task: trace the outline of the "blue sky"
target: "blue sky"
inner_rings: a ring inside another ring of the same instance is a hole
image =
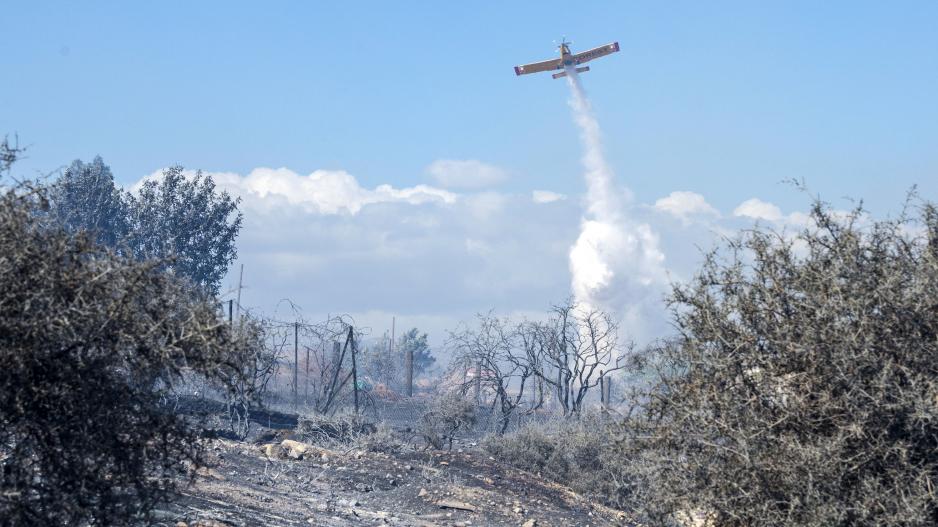
[[[938,200],[938,2],[437,2],[227,2],[15,2],[5,7],[0,29],[4,74],[0,87],[0,132],[17,134],[30,151],[17,170],[24,174],[46,173],[73,160],[101,154],[124,186],[171,164],[245,176],[257,167],[286,167],[302,176],[320,170],[348,172],[364,190],[386,184],[398,189],[437,184],[427,168],[437,160],[477,160],[501,174],[483,196],[517,196],[543,189],[572,197],[556,205],[563,210],[506,219],[511,225],[558,223],[541,241],[560,240],[540,283],[517,293],[524,301],[498,300],[510,288],[472,289],[422,311],[414,306],[409,314],[431,317],[452,307],[453,315],[497,305],[522,312],[568,291],[564,249],[576,234],[583,183],[577,132],[570,118],[567,86],[546,76],[514,77],[512,65],[553,57],[553,41],[566,34],[576,51],[617,39],[623,52],[596,62],[583,80],[602,128],[607,161],[638,203],[649,206],[676,190],[697,193],[726,218],[745,200],[757,198],[778,206],[785,214],[804,209],[806,198],[778,181],[803,177],[812,191],[842,206],[844,196],[863,198],[877,215],[895,211],[909,187],[917,184],[923,197]],[[421,279],[407,274],[415,262],[402,263],[399,289],[377,285],[350,309],[397,312],[397,301]],[[284,253],[248,231],[241,254],[255,256],[251,266]],[[432,243],[479,238],[480,224],[443,232]],[[358,277],[387,268],[371,255],[351,265]],[[361,219],[379,212],[367,209],[339,227],[372,232]],[[392,228],[383,239],[405,236]],[[502,234],[508,223],[490,227]]]
[[[566,34],[578,49],[618,39],[624,52],[596,64],[584,80],[603,125],[611,163],[642,200],[653,200],[677,187],[706,192],[710,202],[728,207],[753,194],[778,194],[781,203],[796,205],[802,199],[776,184],[784,178],[803,177],[821,195],[863,197],[875,208],[892,206],[912,183],[933,197],[938,189],[938,5],[933,2],[853,2],[595,2],[583,5],[560,2],[431,3],[427,2],[231,2],[16,2],[6,7],[0,46],[8,71],[0,87],[0,127],[32,145],[28,168],[46,171],[74,159],[101,154],[125,182],[173,162],[202,169],[245,171],[257,166],[288,166],[304,172],[322,168],[346,168],[366,184],[421,182],[427,165],[436,158],[478,158],[512,170],[512,188],[549,187],[574,194],[578,189],[577,157],[561,81],[512,75],[512,65],[552,56],[552,40]]]

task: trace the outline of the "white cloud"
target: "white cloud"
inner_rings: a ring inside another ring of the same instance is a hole
[[[445,190],[423,185],[398,189],[388,185],[380,185],[374,189],[368,189],[361,186],[355,177],[345,171],[317,170],[305,176],[285,168],[256,168],[245,177],[229,172],[208,172],[219,187],[241,198],[249,205],[257,205],[262,207],[290,205],[300,206],[308,211],[322,214],[359,213],[363,206],[376,203],[401,202],[413,204],[434,203],[453,204],[458,195]],[[161,177],[161,170],[143,179],[157,179]],[[192,177],[195,171],[185,171],[187,177]],[[132,187],[137,191],[143,180]]]
[[[435,320],[436,327],[423,327],[439,345],[458,320],[470,320],[474,313],[494,308],[504,313],[541,311],[570,295],[566,250],[576,237],[580,209],[573,200],[562,201],[549,208],[532,202],[529,194],[509,194],[494,192],[457,193],[427,186],[402,188],[383,185],[366,189],[347,171],[317,171],[303,176],[288,169],[259,168],[245,175],[208,171],[220,188],[243,198],[244,224],[238,239],[238,259],[221,288],[230,292],[237,286],[239,264],[245,264],[243,305],[270,315],[284,297],[296,302],[310,319],[332,313],[390,313],[402,320]],[[357,323],[373,323],[370,316]],[[159,172],[144,179],[160,178]]]
[[[698,215],[717,217],[720,216],[719,212],[707,202],[703,196],[694,192],[684,191],[674,191],[667,196],[659,199],[655,202],[654,207],[656,210],[670,214],[680,219],[685,223],[690,222],[690,217]]]
[[[534,203],[543,204],[550,203],[566,199],[566,195],[544,190],[534,190],[532,193],[532,200]]]
[[[470,189],[479,189],[493,186],[507,179],[508,175],[504,169],[475,160],[453,160],[441,159],[433,162],[426,168],[427,172],[437,184],[445,188]]]
[[[506,195],[494,192],[483,192],[466,197],[465,201],[473,217],[479,220],[487,220],[502,211],[510,198]]]
[[[739,217],[746,217],[754,219],[759,219],[776,222],[785,219],[779,207],[771,203],[765,202],[757,198],[753,198],[743,202],[733,210],[733,215]]]

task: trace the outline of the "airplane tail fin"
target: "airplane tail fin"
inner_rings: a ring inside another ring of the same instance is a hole
[[[575,68],[577,73],[581,73],[586,72],[590,70],[590,66],[586,66],[582,67]],[[558,73],[552,75],[552,78],[556,79],[567,76],[567,74],[565,70],[564,72]]]

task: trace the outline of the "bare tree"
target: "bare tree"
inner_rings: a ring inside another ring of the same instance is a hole
[[[24,152],[24,148],[20,147],[17,139],[15,136],[13,142],[9,141],[9,137],[4,137],[2,141],[0,141],[0,174],[9,171],[10,167],[14,164],[16,160],[20,158]]]
[[[601,384],[603,378],[624,367],[625,360],[632,349],[632,345],[623,346],[619,341],[618,324],[609,313],[570,301],[553,307],[553,316],[544,324],[533,324],[524,331],[529,363],[538,377],[553,389],[556,399],[566,414],[579,414],[583,409],[589,392]]]
[[[240,358],[237,370],[224,377],[221,381],[232,388],[224,392],[230,428],[235,435],[242,439],[248,435],[251,409],[262,403],[270,382],[276,374],[290,334],[268,320],[245,315],[234,332],[233,347]]]
[[[515,348],[515,329],[510,320],[500,318],[491,313],[477,315],[477,327],[465,326],[451,333],[447,344],[453,353],[453,364],[456,370],[473,373],[464,377],[462,392],[466,393],[477,388],[483,394],[490,394],[492,398],[492,406],[498,410],[500,416],[498,433],[503,433],[508,428],[512,416],[517,408],[523,404],[525,390],[529,385],[528,381],[533,375],[533,370]]]
[[[362,332],[356,329],[348,317],[337,316],[320,323],[300,323],[299,327],[304,348],[309,354],[308,368],[309,398],[307,404],[320,414],[333,414],[353,388],[349,382],[353,380],[352,353],[359,353],[358,344],[362,339]]]

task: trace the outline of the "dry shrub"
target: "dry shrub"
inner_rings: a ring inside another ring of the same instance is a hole
[[[393,453],[401,451],[405,445],[403,441],[393,429],[385,423],[374,424],[366,421],[359,417],[347,415],[337,416],[318,416],[300,419],[296,429],[296,435],[308,443],[330,449],[356,449],[371,452]]]
[[[376,429],[374,424],[364,421],[361,417],[349,415],[322,416],[318,416],[300,418],[296,428],[296,434],[308,443],[331,448],[337,446],[354,444],[364,436],[375,433]]]
[[[476,407],[464,398],[461,391],[457,390],[444,393],[433,398],[420,419],[418,426],[418,431],[430,447],[439,450],[452,448],[453,441],[461,434],[471,429],[476,423]]]
[[[238,347],[224,324],[219,321],[213,303],[193,293],[168,274],[154,270],[158,263],[129,261],[93,244],[87,235],[72,236],[56,226],[46,224],[44,191],[20,184],[0,195],[0,506],[0,522],[4,525],[124,525],[145,516],[154,504],[170,495],[182,471],[203,461],[203,446],[182,419],[158,405],[160,395],[187,370],[213,377],[236,369]]]
[[[540,423],[529,423],[508,434],[487,436],[482,443],[483,448],[499,461],[566,485],[575,491],[587,497],[618,508],[631,507],[631,479],[624,459],[618,457],[617,436],[618,427],[604,415],[584,414],[576,418],[571,418]]]
[[[658,382],[646,392],[639,411],[630,420],[619,457],[630,460],[644,491],[642,509],[651,524],[667,524],[684,511],[698,511],[710,516],[716,525],[761,526],[922,525],[938,523],[938,315],[938,210],[926,203],[917,217],[874,222],[859,208],[848,214],[836,214],[818,202],[812,212],[813,225],[795,237],[759,228],[730,243],[727,252],[710,255],[693,282],[675,289],[672,299],[679,338],[660,347],[649,357],[658,370]]]

